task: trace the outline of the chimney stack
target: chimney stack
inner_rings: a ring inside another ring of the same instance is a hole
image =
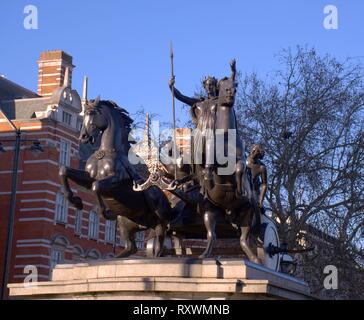
[[[39,67],[38,78],[38,94],[46,97],[52,95],[54,89],[66,85],[71,88],[72,82],[72,71],[75,66],[72,63],[72,56],[68,55],[68,54],[61,50],[56,50],[54,51],[45,51],[40,54],[40,58],[37,62]],[[67,79],[64,78],[68,75]],[[68,69],[68,72],[65,70]]]

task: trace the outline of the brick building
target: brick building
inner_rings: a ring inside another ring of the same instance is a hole
[[[115,252],[120,250],[121,242],[116,232],[116,227],[114,221],[105,221],[96,214],[95,199],[91,193],[71,183],[74,193],[84,199],[84,209],[80,211],[70,205],[63,195],[58,176],[59,166],[63,164],[75,168],[79,168],[79,150],[78,137],[82,119],[80,115],[82,104],[79,94],[71,86],[73,65],[71,56],[62,51],[48,51],[41,53],[39,61],[38,94],[26,89],[2,76],[0,80],[0,139],[1,144],[0,161],[0,276],[3,277],[3,271],[11,194],[11,181],[13,172],[14,142],[7,140],[15,139],[15,132],[6,118],[10,119],[21,132],[22,140],[19,159],[13,240],[8,283],[21,282],[26,276],[23,269],[29,264],[37,267],[39,281],[49,280],[54,265],[60,262],[70,262],[111,257]],[[24,140],[39,140],[43,152],[31,149],[33,142]]]

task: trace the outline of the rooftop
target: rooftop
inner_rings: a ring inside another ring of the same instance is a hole
[[[2,101],[18,99],[35,98],[41,97],[39,95],[34,92],[19,85],[9,80],[2,76],[0,76],[0,102]]]

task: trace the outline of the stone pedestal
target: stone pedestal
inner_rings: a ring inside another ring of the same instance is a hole
[[[307,283],[293,277],[274,271],[253,263],[239,259],[197,259],[175,258],[160,258],[156,259],[131,259],[92,261],[84,263],[57,265],[53,272],[52,282],[40,282],[26,288],[23,284],[9,284],[10,296],[14,298],[31,299],[154,299],[219,299],[314,299],[310,295]]]

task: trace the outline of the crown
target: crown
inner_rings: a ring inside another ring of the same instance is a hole
[[[205,85],[205,83],[209,80],[213,81],[214,84],[217,85],[218,81],[215,77],[207,76],[209,77],[205,77],[203,80],[203,85]]]

